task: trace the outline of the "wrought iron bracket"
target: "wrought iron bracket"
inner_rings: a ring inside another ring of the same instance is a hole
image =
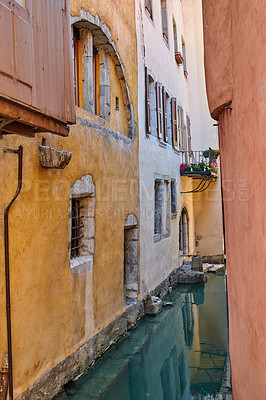
[[[3,138],[2,129],[3,128],[7,125],[8,125],[13,122],[17,121],[21,118],[19,116],[17,119],[13,119],[0,117],[1,120],[0,125],[0,139],[2,139]]]
[[[215,181],[216,179],[210,176],[203,176],[203,177],[200,182],[198,186],[192,190],[191,191],[181,192],[181,194],[199,193],[203,192],[203,191],[207,190],[211,183]],[[196,177],[195,179],[197,179]]]

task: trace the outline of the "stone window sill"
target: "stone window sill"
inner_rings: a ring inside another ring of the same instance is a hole
[[[164,239],[165,238],[170,237],[170,232],[163,232],[165,233],[155,234],[154,235],[154,242],[156,243]]]
[[[70,267],[74,275],[78,275],[86,271],[90,270],[93,266],[93,256],[81,256],[74,258],[70,259]]]
[[[159,142],[160,147],[165,148],[167,147],[167,143],[161,140]]]

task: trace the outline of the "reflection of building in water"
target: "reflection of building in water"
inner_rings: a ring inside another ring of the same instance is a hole
[[[193,342],[193,332],[194,324],[193,305],[194,301],[192,292],[190,293],[185,295],[185,301],[182,308],[183,322],[183,326],[185,338],[185,342],[190,350]]]
[[[175,345],[170,353],[168,358],[164,362],[160,370],[162,387],[163,387],[164,400],[171,400],[182,399],[187,383],[185,368],[185,361],[183,352],[177,359],[177,350]]]
[[[189,362],[191,381],[191,393],[194,399],[202,399],[206,397],[200,397],[210,393],[219,393],[221,387],[226,360],[228,346],[227,341],[225,296],[224,277],[217,274],[216,276],[210,276],[208,282],[201,286],[197,285],[191,293],[185,295],[182,309],[184,332],[186,343],[190,351]],[[217,315],[219,315],[219,323],[217,323]],[[207,290],[203,291],[205,285]]]
[[[148,317],[142,322],[136,330],[131,331],[127,338],[110,351],[94,370],[89,372],[81,384],[77,383],[70,385],[67,389],[67,394],[74,400],[79,400],[83,397],[92,400],[145,400],[149,398],[153,400],[186,400],[190,398],[189,355],[183,331],[182,297],[179,295],[175,302],[175,306],[170,309],[164,309],[156,318]],[[76,392],[73,396],[74,389]]]

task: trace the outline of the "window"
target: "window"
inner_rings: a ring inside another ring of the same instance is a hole
[[[189,221],[187,209],[184,207],[181,213],[179,224],[179,248],[180,252],[184,255],[188,255],[189,253]]]
[[[162,25],[162,29],[163,37],[166,43],[168,44],[168,28],[167,11],[167,0],[161,0],[161,11]]]
[[[185,151],[187,150],[187,142],[186,127],[184,123],[184,114],[183,109],[179,104],[178,109],[178,124],[179,142],[179,146],[180,150]]]
[[[168,143],[172,143],[172,132],[171,115],[171,99],[167,91],[166,92],[166,105],[167,123],[167,131]]]
[[[152,5],[152,0],[145,0],[145,11],[147,15],[148,15],[151,20],[153,20]]]
[[[168,176],[164,177],[160,175],[156,175],[154,188],[155,188],[155,202],[154,225],[154,232],[156,241],[163,239],[165,237],[169,236],[170,232],[171,216],[171,201],[170,180]]]
[[[174,45],[174,51],[176,55],[178,52],[178,46],[177,33],[177,29],[176,24],[174,18],[173,21],[173,29]]]
[[[171,111],[172,129],[172,141],[173,147],[174,147],[178,146],[177,131],[177,105],[176,98],[173,97],[171,100]]]
[[[156,82],[156,98],[157,122],[157,129],[158,139],[162,140],[162,97],[161,84],[158,82]]]
[[[80,38],[80,31],[75,26],[73,29],[73,35],[74,57],[74,77],[75,99],[75,103],[78,107],[83,108],[83,97],[82,66],[82,42]]]
[[[192,151],[192,145],[191,140],[192,142],[191,133],[191,123],[190,118],[187,114],[187,133],[188,147],[188,151]]]
[[[164,198],[163,217],[163,232],[165,236],[168,236],[170,233],[171,213],[171,198],[170,187],[170,183],[168,179],[165,179],[164,182]]]
[[[184,74],[187,79],[188,73],[187,69],[186,56],[186,47],[185,42],[183,36],[182,37],[182,52],[183,60]]]
[[[94,98],[94,112],[96,115],[100,115],[100,73],[99,56],[96,49],[94,47],[93,49],[93,82],[94,88],[93,86]]]
[[[151,133],[150,108],[150,77],[147,71],[147,67],[145,67],[145,105],[146,123],[146,133],[149,134]]]
[[[110,57],[103,49],[99,49],[95,46],[93,34],[88,28],[73,25],[73,32],[74,64],[75,101],[77,106],[102,117],[108,120],[110,112]]]
[[[171,180],[171,213],[172,215],[176,214],[177,210],[177,206],[176,191],[176,182],[175,180]]]
[[[84,225],[83,223],[84,215],[81,215],[81,199],[77,198],[73,198],[72,201],[71,227],[71,258],[74,258],[80,256],[82,248],[82,243],[81,239],[83,238],[83,231]]]
[[[165,142],[168,142],[169,138],[169,128],[168,124],[169,118],[170,99],[168,94],[166,91],[165,87],[163,85],[162,89],[163,107],[163,138]]]
[[[157,135],[157,116],[156,99],[155,84],[154,80],[147,71],[147,68],[145,68],[145,77],[146,87],[145,91],[146,111],[146,133],[152,135],[156,137]]]
[[[164,191],[164,186],[162,180],[155,180],[155,224],[154,233],[157,234],[161,234],[163,231],[163,207],[164,195],[163,197]]]
[[[74,274],[78,274],[90,269],[93,265],[94,244],[95,238],[95,189],[91,175],[86,175],[72,185],[70,192],[69,207],[69,258],[70,266]]]

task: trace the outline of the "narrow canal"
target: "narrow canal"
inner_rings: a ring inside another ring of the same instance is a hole
[[[77,381],[66,386],[65,392],[59,399],[88,400],[183,400],[194,399],[226,399],[226,385],[228,370],[228,344],[225,271],[223,270],[215,274],[209,274],[207,283],[190,286],[185,285],[179,286],[163,300],[169,303],[156,317],[147,316],[143,318],[136,328],[132,330],[89,371]]]

